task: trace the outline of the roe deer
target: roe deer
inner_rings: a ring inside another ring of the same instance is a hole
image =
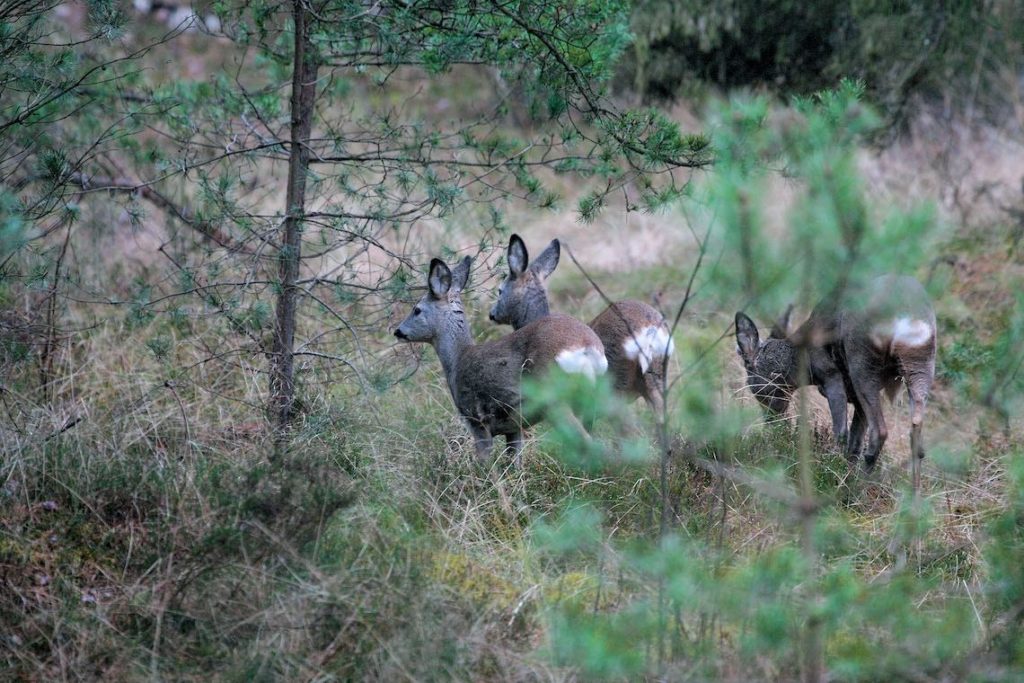
[[[508,446],[513,450],[516,467],[521,464],[523,422],[520,412],[522,376],[539,373],[554,364],[571,373],[580,373],[592,378],[608,369],[600,339],[588,326],[568,316],[548,316],[500,339],[475,345],[463,309],[460,294],[469,278],[471,258],[466,256],[452,271],[440,258],[431,260],[428,277],[428,291],[394,333],[402,341],[430,343],[438,354],[457,410],[465,420],[474,438],[477,457],[484,460],[490,453],[494,435],[504,435]]]
[[[627,300],[610,305],[589,324],[602,341],[616,389],[630,397],[642,396],[660,420],[663,408],[663,385],[667,360],[675,348],[663,316],[653,307],[638,301]],[[491,320],[500,324],[509,324],[518,329],[549,314],[548,294],[545,282],[558,265],[560,254],[560,240],[554,239],[532,263],[525,245],[518,235],[513,234],[509,242],[507,255],[509,274],[500,287],[498,299],[490,311]]]
[[[792,393],[803,381],[815,385],[828,401],[835,440],[844,445],[850,458],[855,459],[863,449],[866,468],[872,469],[888,436],[879,394],[884,389],[892,400],[903,383],[908,389],[911,414],[911,446],[915,492],[919,483],[919,461],[924,455],[921,432],[926,401],[934,379],[936,348],[936,316],[923,286],[912,277],[887,275],[877,278],[856,294],[848,293],[840,300],[833,296],[816,306],[810,317],[793,335],[786,335],[789,312],[774,326],[768,340],[760,341],[755,323],[741,311],[735,315],[737,350],[747,370],[747,384],[760,403],[771,413],[784,413]],[[808,346],[808,378],[800,379],[798,351],[802,344]],[[848,432],[846,418],[848,401],[854,405],[853,419]]]

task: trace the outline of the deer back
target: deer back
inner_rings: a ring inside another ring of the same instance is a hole
[[[852,396],[853,386],[868,380],[881,385],[892,395],[899,387],[901,380],[923,375],[933,378],[936,349],[936,320],[933,307],[923,286],[911,276],[883,275],[847,292],[841,302],[827,300],[817,306],[808,320],[792,337],[798,343],[809,342],[812,380],[836,366],[843,374],[848,393]]]
[[[884,275],[846,293],[841,299],[830,296],[817,305],[807,320],[794,332],[788,333],[788,314],[774,326],[769,340],[760,340],[753,322],[741,313],[736,317],[738,350],[748,372],[748,385],[762,404],[777,412],[783,412],[787,406],[789,393],[803,382],[799,374],[797,349],[801,346],[808,348],[810,382],[821,387],[824,379],[840,371],[848,396],[854,396],[854,385],[868,379],[891,391],[897,389],[900,377],[934,376],[936,325],[934,312],[924,288],[913,277]]]

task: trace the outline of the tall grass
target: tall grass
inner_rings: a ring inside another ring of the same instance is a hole
[[[660,498],[655,461],[615,456],[635,452],[649,422],[642,406],[607,406],[634,425],[598,422],[604,460],[583,468],[566,454],[557,432],[538,429],[519,472],[500,456],[491,470],[481,470],[435,366],[386,391],[363,393],[337,388],[314,398],[282,467],[271,466],[259,411],[260,384],[243,369],[167,374],[188,363],[180,343],[170,364],[145,345],[162,323],[130,324],[112,320],[84,334],[64,362],[70,371],[55,403],[43,406],[16,392],[20,366],[9,366],[5,381],[8,439],[4,445],[0,609],[7,628],[2,655],[8,671],[17,678],[228,680],[408,679],[515,680],[633,676],[658,670],[651,607],[658,581],[665,580],[675,605],[664,677],[694,679],[793,678],[795,635],[786,631],[803,573],[783,508],[748,487],[674,459],[670,465],[671,540],[656,544]],[[1009,569],[983,531],[990,521],[1004,519],[1003,464],[1008,443],[979,439],[971,464],[960,474],[930,473],[925,493],[934,513],[916,571],[926,591],[893,574],[899,555],[892,543],[908,520],[901,501],[902,467],[894,456],[872,482],[850,481],[847,466],[822,429],[815,441],[814,487],[825,496],[845,485],[852,488],[845,502],[827,509],[816,529],[828,592],[855,601],[859,620],[832,631],[825,645],[836,676],[855,679],[903,670],[898,662],[942,661],[951,651],[914,649],[942,647],[936,624],[955,623],[958,642],[983,630],[990,600],[997,600],[991,566]],[[795,434],[786,423],[751,430],[724,451],[704,451],[705,459],[740,462],[751,475],[765,481],[795,481]],[[921,602],[916,622],[887,622],[887,609],[910,596]],[[731,349],[721,348],[712,355],[732,372]],[[211,400],[209,388],[241,400]],[[905,629],[921,637],[891,641]],[[947,410],[941,397],[932,416]]]
[[[60,325],[69,332],[53,364],[54,385],[41,392],[33,327],[1,327],[0,384],[0,666],[9,678],[31,680],[793,680],[800,676],[807,619],[820,623],[822,657],[833,680],[1016,680],[1024,668],[1020,636],[1024,556],[1019,398],[1012,378],[1022,325],[1014,289],[1021,280],[1020,259],[1008,250],[1014,226],[999,223],[981,241],[966,226],[931,247],[938,256],[953,251],[970,278],[936,265],[941,342],[938,386],[927,416],[929,451],[920,508],[911,504],[906,485],[905,405],[887,409],[892,431],[879,471],[865,476],[832,445],[826,410],[809,394],[810,490],[818,505],[810,532],[815,561],[800,551],[800,507],[794,507],[800,436],[791,418],[765,424],[748,396],[726,327],[737,297],[704,282],[682,320],[669,403],[670,451],[663,499],[652,418],[642,405],[626,406],[605,392],[552,382],[535,394],[539,402],[575,401],[602,414],[590,444],[555,424],[533,430],[521,471],[496,450],[493,466],[480,467],[435,361],[391,348],[386,329],[364,339],[367,381],[340,381],[327,364],[302,366],[299,375],[302,412],[285,458],[273,461],[262,409],[266,382],[262,359],[236,343],[242,334],[205,308],[154,316],[146,306],[65,302]],[[596,275],[622,296],[650,296],[649,286],[691,266],[693,262]],[[9,277],[0,293],[4,310],[27,316],[47,289]],[[100,286],[103,256],[81,241],[77,254],[81,289]],[[587,295],[579,275],[564,274],[553,309],[568,310]],[[336,326],[323,310],[308,310],[304,325]],[[488,293],[480,290],[473,305],[479,319]]]

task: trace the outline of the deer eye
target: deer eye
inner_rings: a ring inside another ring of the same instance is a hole
[[[418,306],[417,305],[414,309],[413,314],[414,316],[418,316],[422,313],[422,309]]]

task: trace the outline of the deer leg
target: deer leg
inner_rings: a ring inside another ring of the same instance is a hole
[[[477,460],[482,463],[486,463],[490,456],[493,444],[493,438],[489,431],[485,426],[471,422],[469,426],[473,436]]]
[[[871,470],[874,466],[879,456],[887,438],[887,429],[882,408],[880,394],[881,388],[877,380],[872,378],[862,378],[859,382],[855,378],[854,385],[858,400],[864,412],[866,423],[867,444],[864,456],[866,469]]]
[[[839,445],[844,446],[848,443],[847,416],[847,409],[848,401],[842,376],[839,372],[835,372],[826,378],[821,390],[827,399],[832,420],[834,438]]]
[[[883,369],[886,361],[881,353],[868,342],[847,339],[844,345],[846,360],[846,372],[851,384],[866,424],[866,443],[863,448],[865,467],[869,472],[875,465],[887,438],[888,432],[882,407],[881,392],[883,388]]]
[[[653,369],[643,376],[643,388],[642,395],[645,401],[647,402],[655,416],[656,421],[660,423],[663,418],[664,412],[663,377],[664,379],[664,374]]]
[[[850,433],[846,451],[849,459],[855,461],[860,455],[863,445],[864,436],[866,425],[866,418],[863,409],[854,396],[854,413],[850,429]]]
[[[916,500],[920,489],[921,477],[921,460],[924,455],[923,448],[921,442],[921,423],[913,421],[918,402],[911,393],[909,401],[912,417],[912,421],[910,437],[911,445],[911,479],[913,496]]]
[[[592,438],[588,430],[577,416],[571,411],[571,410],[565,409],[563,417],[568,424],[572,425],[582,439],[587,442],[592,441]]]
[[[912,490],[916,496],[920,488],[921,474],[921,461],[925,455],[922,437],[922,430],[925,406],[932,381],[932,374],[926,373],[911,374],[906,379],[911,415],[911,452]]]
[[[930,391],[933,379],[933,372],[912,373],[906,378],[906,382],[911,412],[911,418],[912,454],[918,459],[923,459],[925,455],[921,438],[921,434],[927,398]]]
[[[522,453],[524,448],[523,441],[523,434],[521,430],[517,432],[505,434],[507,448],[511,450],[512,452],[514,466],[519,470],[522,466]]]

